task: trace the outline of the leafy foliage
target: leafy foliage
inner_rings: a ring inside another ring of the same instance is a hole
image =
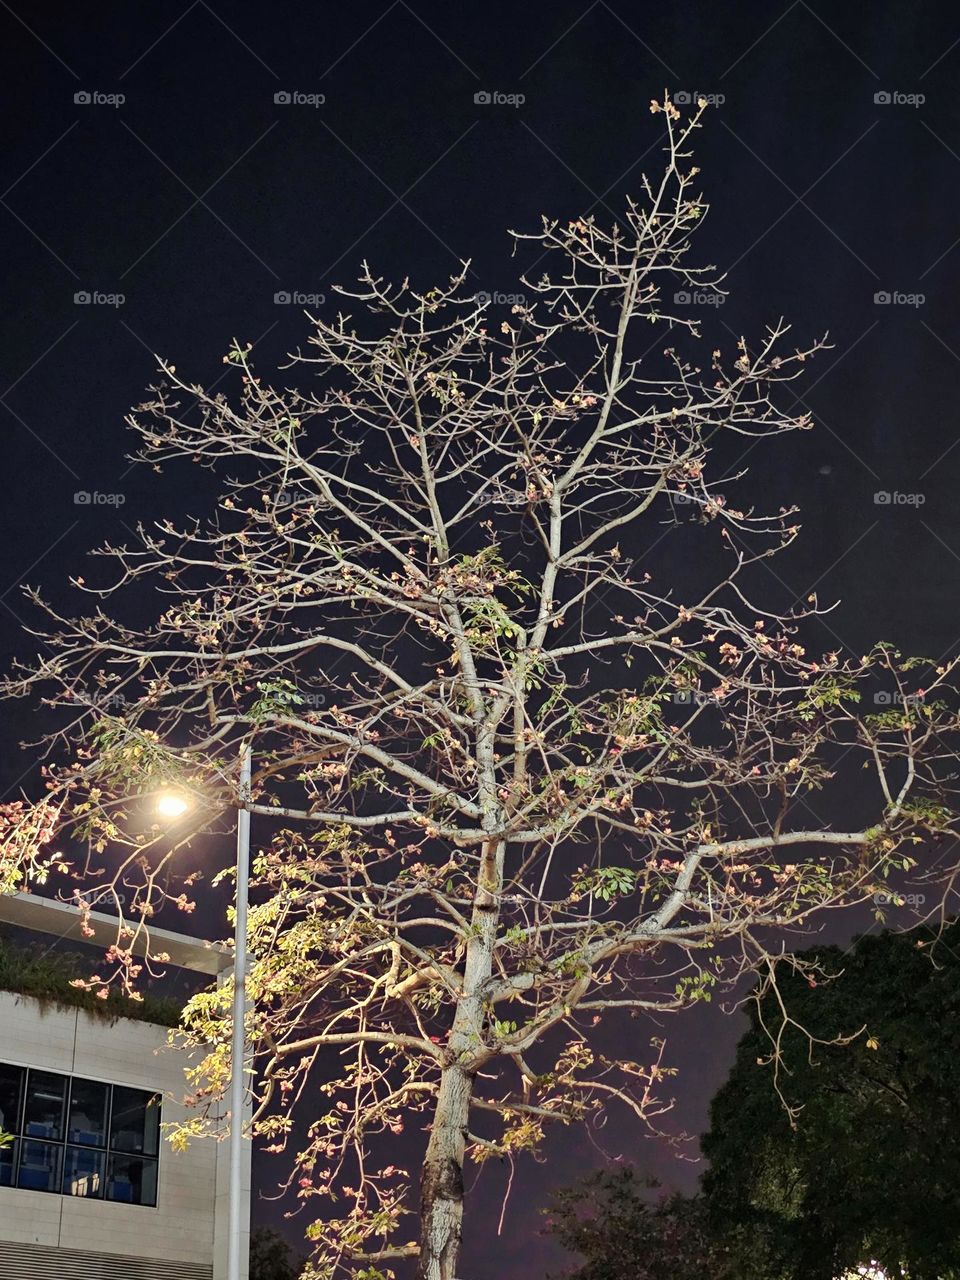
[[[549,1210],[550,1231],[567,1249],[582,1256],[582,1265],[567,1275],[566,1280],[706,1280],[732,1280],[736,1273],[723,1246],[718,1243],[709,1223],[703,1198],[682,1196],[656,1197],[657,1183],[640,1179],[636,1172],[628,1168],[612,1173],[596,1173],[579,1186],[559,1192]]]
[[[179,1026],[184,1002],[146,992],[140,1000],[132,1000],[115,987],[110,988],[102,998],[96,992],[74,985],[79,981],[86,983],[89,977],[89,959],[75,952],[65,952],[37,944],[17,945],[0,936],[0,990],[31,997],[43,1005],[80,1008],[107,1021],[120,1017],[171,1027]]]
[[[296,1280],[300,1273],[300,1268],[287,1241],[274,1228],[260,1227],[253,1231],[250,1238],[249,1271],[249,1280]]]
[[[713,1225],[723,1234],[744,1280],[829,1280],[873,1259],[888,1276],[914,1280],[956,1280],[960,1272],[960,926],[955,922],[936,934],[928,927],[863,936],[848,954],[835,947],[819,948],[778,965],[777,990],[761,988],[730,1079],[715,1099],[704,1151],[712,1165],[704,1181]]]

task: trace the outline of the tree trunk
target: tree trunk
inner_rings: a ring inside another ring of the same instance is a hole
[[[499,913],[499,894],[502,883],[505,845],[493,839],[483,846],[471,919],[471,933],[466,946],[462,992],[458,1000],[447,1045],[448,1061],[442,1070],[433,1121],[421,1179],[421,1239],[417,1280],[455,1280],[461,1242],[464,1205],[463,1166],[478,1049],[481,1045],[484,1013],[482,993],[492,973],[492,957]],[[471,1057],[474,1065],[469,1071],[459,1064]],[[494,814],[491,823],[499,823],[500,815]]]
[[[462,1233],[463,1205],[463,1163],[472,1084],[470,1076],[452,1065],[443,1072],[438,1093],[435,1114],[421,1178],[421,1243],[417,1280],[455,1280]]]

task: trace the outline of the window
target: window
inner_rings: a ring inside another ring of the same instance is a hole
[[[13,1144],[0,1148],[0,1187],[8,1187],[12,1185],[13,1179],[14,1158],[16,1153],[16,1145],[15,1141]]]
[[[63,1117],[67,1083],[67,1077],[51,1073],[31,1070],[28,1079],[24,1117],[23,1132],[31,1137],[63,1140]]]
[[[67,1140],[72,1143],[101,1147],[105,1145],[107,1114],[109,1099],[109,1085],[75,1078],[72,1083],[68,1124]]]
[[[159,1109],[158,1100],[138,1090],[116,1086],[113,1090],[113,1103],[110,1145],[114,1150],[153,1156],[157,1155],[159,1143]]]
[[[23,1073],[21,1069],[0,1064],[0,1134],[12,1135],[20,1131]],[[17,1144],[15,1142],[0,1147],[0,1187],[12,1185]]]
[[[24,1139],[19,1145],[19,1168],[17,1186],[22,1189],[45,1191],[57,1191],[59,1187],[59,1170],[63,1148],[58,1144],[48,1143]]]
[[[61,1194],[90,1198],[102,1198],[104,1194],[104,1173],[105,1153],[88,1148],[68,1146],[65,1151],[65,1162]]]
[[[0,1132],[12,1133],[19,1128],[20,1108],[22,1091],[23,1073],[21,1069],[0,1064]]]
[[[160,1124],[160,1096],[142,1090],[0,1063],[0,1132],[13,1136],[13,1141],[0,1149],[0,1186],[156,1207],[157,1195]]]
[[[107,1186],[109,1199],[141,1205],[155,1205],[156,1201],[157,1162],[137,1156],[111,1154],[109,1158],[109,1170]]]

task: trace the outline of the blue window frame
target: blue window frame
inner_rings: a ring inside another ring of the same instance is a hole
[[[0,1131],[13,1139],[0,1148],[0,1186],[152,1207],[157,1205],[160,1126],[160,1096],[139,1089],[0,1062]]]

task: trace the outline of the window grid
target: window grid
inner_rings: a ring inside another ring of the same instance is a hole
[[[18,1073],[18,1097],[14,1122],[8,1116],[0,1118],[0,1131],[10,1134],[14,1139],[12,1146],[0,1151],[0,1164],[6,1156],[10,1173],[9,1188],[64,1195],[72,1194],[104,1201],[133,1204],[139,1207],[156,1207],[158,1201],[159,1143],[155,1152],[137,1150],[113,1145],[118,1140],[114,1134],[114,1101],[116,1089],[132,1098],[142,1097],[145,1116],[149,1117],[151,1108],[156,1108],[156,1128],[159,1132],[160,1108],[159,1096],[148,1091],[78,1076],[69,1076],[39,1068],[0,1062],[0,1068]],[[28,1133],[26,1119],[33,1081],[38,1076],[63,1082],[58,1137]],[[103,1113],[103,1132],[99,1142],[71,1138],[70,1124],[75,1084],[99,1086],[107,1091]],[[25,1149],[32,1145],[53,1150],[55,1165],[52,1186],[21,1186],[21,1175]],[[97,1171],[99,1161],[99,1192],[64,1190],[68,1153],[80,1153],[93,1158],[93,1172]],[[140,1199],[136,1200],[111,1193],[114,1167],[118,1161],[128,1161],[130,1167],[140,1164]]]

